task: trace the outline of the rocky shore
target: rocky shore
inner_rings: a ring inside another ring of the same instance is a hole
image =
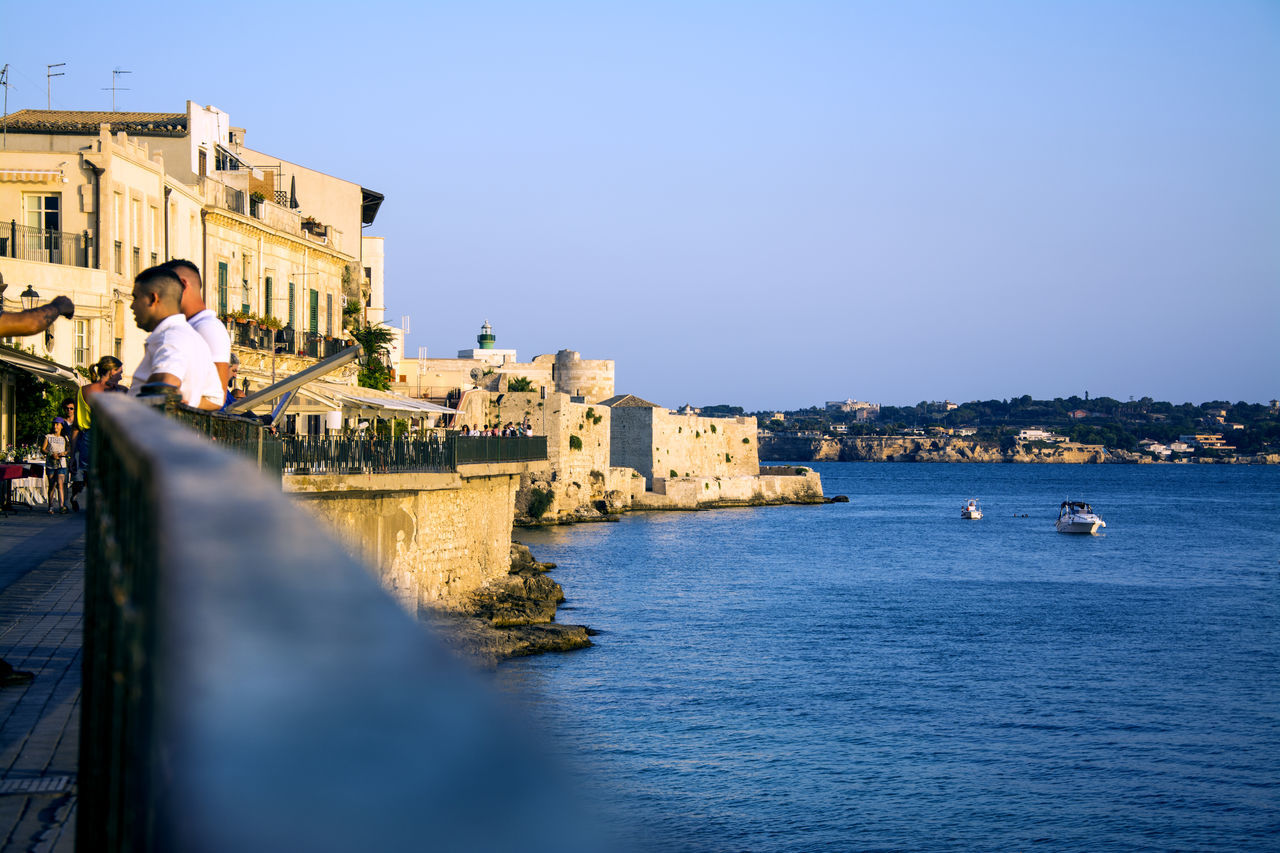
[[[511,546],[511,569],[507,576],[472,593],[463,608],[454,612],[428,614],[428,620],[448,645],[467,661],[489,668],[506,659],[554,651],[568,651],[589,646],[591,631],[586,626],[561,624],[554,622],[557,606],[565,600],[562,587],[546,575],[556,564],[536,561],[527,546],[513,542]]]

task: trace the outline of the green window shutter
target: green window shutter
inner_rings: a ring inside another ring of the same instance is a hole
[[[296,302],[295,283],[291,281],[288,284],[288,294],[289,298],[288,313],[288,325],[293,328],[297,328],[295,321],[295,310]]]
[[[228,310],[228,267],[226,263],[219,262],[218,267],[218,314],[223,316],[227,314]]]
[[[309,320],[309,329],[313,334],[318,332],[319,298],[319,292],[314,289],[310,289]]]
[[[327,293],[326,296],[326,335],[333,335],[333,297],[331,293]]]
[[[268,318],[273,316],[273,281],[271,276],[266,276],[264,286],[264,295],[263,316]]]

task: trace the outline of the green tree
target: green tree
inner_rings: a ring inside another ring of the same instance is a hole
[[[38,445],[44,436],[50,432],[53,419],[59,415],[59,403],[66,396],[74,396],[74,391],[38,379],[25,371],[18,371],[16,379],[15,399],[16,419],[16,445]]]
[[[355,328],[351,334],[364,350],[367,357],[367,365],[361,368],[357,378],[359,386],[382,390],[389,390],[392,377],[390,368],[386,363],[389,357],[390,345],[395,336],[392,329],[383,325],[369,324]]]
[[[526,377],[516,377],[509,380],[508,385],[508,391],[513,392],[528,392],[534,390],[532,381]]]

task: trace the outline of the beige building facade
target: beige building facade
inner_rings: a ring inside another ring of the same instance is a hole
[[[372,223],[383,196],[353,183],[244,146],[245,130],[234,127],[225,111],[188,101],[182,113],[123,113],[23,110],[8,116],[6,145],[0,152],[0,267],[5,285],[4,310],[19,310],[21,293],[35,291],[42,301],[64,294],[78,306],[74,320],[58,320],[49,336],[24,339],[21,344],[60,364],[84,368],[108,354],[123,360],[127,383],[141,356],[145,333],[137,329],[128,308],[133,278],[142,269],[172,258],[187,258],[202,269],[206,304],[227,320],[236,350],[260,363],[264,354],[279,356],[253,376],[258,384],[344,347],[343,306],[351,300],[364,309],[372,304],[375,285],[382,302],[382,241],[362,236],[362,226]]]

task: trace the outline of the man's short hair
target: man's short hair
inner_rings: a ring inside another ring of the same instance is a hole
[[[191,261],[184,259],[170,259],[159,266],[175,272],[180,269],[186,269],[195,275],[197,281],[202,281],[199,268]]]
[[[144,292],[156,293],[162,301],[177,305],[181,302],[183,291],[183,285],[176,272],[165,265],[157,265],[140,272],[135,279],[135,285],[142,288]]]

